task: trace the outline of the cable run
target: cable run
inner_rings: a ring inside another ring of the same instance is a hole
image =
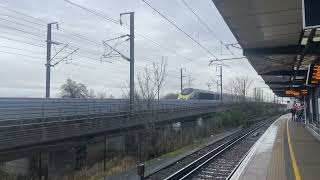
[[[30,55],[23,54],[11,52],[4,51],[0,50],[0,53],[4,53],[9,54],[22,56],[31,58],[36,59],[41,59],[42,61],[43,58]]]
[[[45,42],[46,41],[41,41],[39,38],[34,38],[30,36],[24,35],[20,35],[22,34],[14,31],[11,31],[7,29],[4,29],[0,27],[0,29],[6,30],[4,31],[0,31],[1,33],[6,35],[6,37],[11,37],[13,36],[23,40],[33,40],[29,43],[38,43],[39,41],[40,40],[41,42]]]
[[[209,26],[208,24],[203,21],[200,17],[191,7],[185,0],[182,0],[183,4],[192,12],[192,15],[193,13],[195,17],[196,15],[196,17],[207,29],[213,36],[213,37],[221,43],[233,56],[234,54],[226,44],[221,40],[217,37],[217,36]]]
[[[175,23],[159,11],[150,4],[144,0],[142,0],[143,2],[157,13],[166,20],[172,25],[176,28],[181,32],[184,34],[190,39],[197,44],[205,51],[209,54],[213,56],[216,59],[218,59],[214,54],[200,43],[187,33]]]
[[[12,49],[16,50],[23,51],[31,53],[37,53],[44,54],[44,52],[37,52],[24,49],[13,47],[4,45],[0,45],[0,47],[7,48],[8,49]]]
[[[102,17],[109,20],[110,21],[116,24],[120,25],[120,22],[117,21],[111,18],[106,16],[103,14],[98,12],[85,7],[80,5],[68,0],[63,0],[66,2],[71,4],[75,6],[91,13],[97,16]]]
[[[129,26],[125,24],[122,25],[124,26],[121,26],[119,22],[116,20],[102,13],[97,12],[93,10],[80,5],[75,3],[68,0],[63,0],[66,2],[77,7],[81,8],[81,9],[93,14],[99,17],[109,21],[122,27],[128,29],[129,29]],[[155,40],[150,37],[146,35],[145,34],[147,33],[140,32],[136,30],[135,29],[135,33],[139,36],[146,40],[148,40],[159,47],[171,53],[181,57],[186,60],[190,62],[193,61],[192,59],[184,56],[180,54],[175,51],[169,49],[164,46]]]
[[[0,36],[0,38],[8,40],[17,42],[30,45],[43,48],[44,47],[46,46],[44,45],[40,46],[42,45],[33,44],[30,42],[23,41],[19,40],[6,37],[2,36]]]
[[[17,11],[4,6],[2,5],[4,4],[0,4],[0,8],[2,8],[15,13],[20,15],[23,16],[31,18],[43,23],[45,24],[41,24],[44,25],[45,25],[48,23],[46,22],[45,21],[38,18],[36,18],[32,16],[28,15],[24,13],[19,12]],[[41,25],[40,23],[37,24]]]
[[[36,34],[26,31],[16,28],[8,26],[7,26],[0,24],[0,27],[4,29],[8,29],[17,31],[27,34],[37,37],[41,39],[45,37],[39,36],[41,35]]]
[[[45,25],[43,24],[37,23],[33,21],[24,19],[19,17],[17,17],[10,15],[4,14],[0,14],[0,16],[6,16],[6,17],[18,20],[23,21],[37,25],[45,27]]]
[[[39,32],[42,31],[44,32],[44,30],[42,30],[31,25],[27,25],[22,23],[11,20],[10,20],[0,17],[1,22],[2,21],[5,21],[11,23],[22,26],[32,29],[39,31]]]

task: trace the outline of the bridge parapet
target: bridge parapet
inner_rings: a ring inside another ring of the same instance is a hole
[[[213,101],[180,101],[176,100],[168,101],[160,101],[152,102],[148,107],[143,104],[136,104],[137,108],[133,111],[129,111],[129,102],[126,100],[92,100],[56,99],[32,99],[24,98],[20,99],[0,98],[0,151],[7,151],[11,149],[58,141],[70,138],[74,138],[84,136],[93,136],[110,131],[120,131],[129,128],[135,128],[141,126],[146,126],[147,124],[158,123],[165,121],[215,112],[223,108],[219,102]]]

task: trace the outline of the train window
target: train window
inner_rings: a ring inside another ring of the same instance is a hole
[[[198,99],[199,98],[201,100],[209,100],[213,99],[213,95],[212,97],[213,94],[207,93],[199,93]]]
[[[210,94],[210,96],[209,100],[214,100],[215,99],[215,95],[214,94]]]
[[[182,95],[186,95],[190,94],[193,90],[190,88],[185,88],[187,89],[183,89],[181,93]]]
[[[189,100],[196,99],[198,99],[198,94],[200,93],[197,92],[193,92],[195,93],[189,93],[190,95],[189,96]]]
[[[205,99],[205,94],[203,93],[199,93],[198,95],[198,99],[201,99],[199,100],[204,99]]]

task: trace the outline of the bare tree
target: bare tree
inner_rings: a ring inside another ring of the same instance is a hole
[[[157,92],[156,89],[156,85],[152,79],[152,73],[151,73],[149,68],[147,66],[145,69],[144,67],[144,72],[137,75],[138,84],[137,89],[138,90],[137,92],[140,96],[143,99],[141,99],[147,107],[149,110],[153,99],[154,101]]]
[[[100,91],[98,92],[97,92],[95,97],[99,99],[106,99],[107,97],[107,96],[106,92]]]
[[[150,110],[151,106],[157,95],[158,101],[160,98],[160,94],[161,88],[162,88],[166,78],[167,74],[166,70],[167,64],[167,60],[162,59],[161,63],[153,63],[152,67],[150,67],[146,66],[142,72],[137,75],[137,83],[135,86],[135,95],[134,95],[136,102],[140,105],[145,105]],[[128,98],[129,92],[128,83],[126,82],[123,89],[123,98]]]
[[[153,63],[151,67],[146,66],[137,76],[137,80],[135,86],[135,92],[134,96],[137,104],[134,105],[135,109],[140,109],[145,110],[145,107],[147,110],[151,109],[156,96],[157,96],[159,101],[160,95],[160,91],[165,81],[166,77],[166,73],[167,61],[162,58],[161,63]],[[144,125],[148,128],[152,129],[151,138],[153,142],[158,142],[158,138],[155,129],[155,122],[157,122],[157,116],[147,118],[142,116],[146,122]],[[123,89],[124,95],[123,97],[128,98],[129,93],[128,82],[125,83],[125,88]],[[157,143],[152,143],[154,149]]]
[[[129,99],[130,97],[130,85],[128,84],[131,84],[127,81],[126,80],[121,88],[122,92],[122,98],[125,99]],[[134,99],[137,101],[139,101],[141,98],[139,94],[136,89],[136,87],[135,85],[134,92]]]
[[[166,67],[167,69],[167,59],[164,60],[163,56],[161,62],[162,63],[155,63],[154,61],[152,68],[147,67],[145,68],[144,69],[143,73],[138,74],[137,78],[138,82],[138,86],[137,87],[138,93],[141,97],[144,102],[147,106],[149,109],[152,102],[155,98],[157,96],[158,101],[160,98],[160,91],[163,86],[164,83],[167,76]]]
[[[153,82],[156,86],[157,94],[157,98],[159,101],[160,97],[160,91],[162,87],[167,76],[166,67],[167,69],[167,57],[164,61],[164,57],[162,57],[161,63],[157,63],[153,62],[153,70],[152,68],[153,74]]]
[[[96,94],[95,96],[95,91],[93,89],[89,89],[88,94],[86,98],[97,98]]]
[[[249,91],[252,85],[253,81],[247,76],[238,76],[230,80],[229,81],[226,86],[226,92],[228,92],[230,94],[235,95],[236,101],[245,100],[245,98]]]
[[[219,80],[216,80],[211,77],[210,78],[206,84],[204,84],[208,86],[208,90],[212,90],[213,88],[217,88],[215,89],[217,93],[218,91],[219,93],[219,87],[220,83],[219,85]]]

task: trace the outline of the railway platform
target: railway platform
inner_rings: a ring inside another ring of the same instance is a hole
[[[282,116],[274,122],[249,151],[247,155],[242,161],[230,179],[235,180],[244,180],[253,179],[257,180],[261,179],[276,180],[311,180],[320,179],[320,156],[316,156],[320,151],[320,142],[311,130],[307,128],[305,124],[291,121],[291,115],[287,114]]]

